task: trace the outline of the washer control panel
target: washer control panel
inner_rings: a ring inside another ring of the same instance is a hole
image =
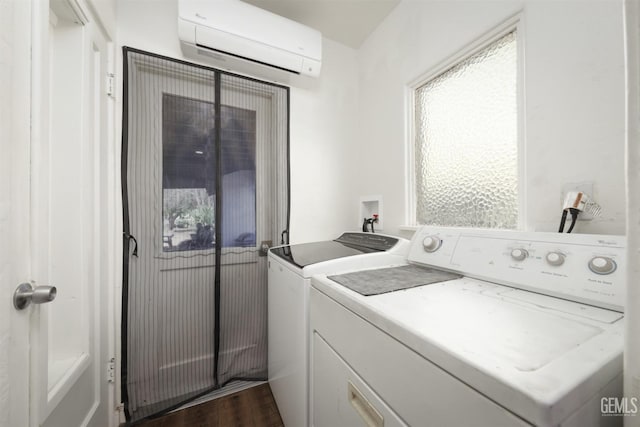
[[[626,275],[624,261],[626,240],[624,236],[572,234],[436,227],[425,226],[414,234],[408,262],[442,268],[472,277],[620,311],[624,309]]]

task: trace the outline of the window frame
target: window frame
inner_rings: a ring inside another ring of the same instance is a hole
[[[163,225],[162,164],[154,170],[153,180],[160,184],[151,196],[154,215],[153,221],[154,237],[151,244],[154,260],[159,263],[159,272],[183,269],[182,258],[194,258],[193,268],[215,267],[215,247],[211,248],[180,251],[164,251],[162,235]],[[255,96],[248,104],[246,99],[239,101],[230,96],[228,90],[221,94],[221,104],[233,107],[251,109],[256,112],[256,158],[260,157],[259,150],[264,150],[264,144],[260,143],[261,134],[258,129],[268,129],[273,112],[269,102],[274,95],[269,89],[260,88],[255,91]],[[229,264],[255,263],[259,261],[258,243],[264,240],[264,229],[256,220],[256,245],[254,250],[244,247],[221,247],[222,265]],[[173,71],[172,80],[179,76],[208,85],[211,73],[218,73],[222,76],[228,76],[232,78],[224,84],[227,89],[245,90],[245,88],[236,84],[233,78],[252,80],[253,78],[187,63],[199,68],[187,72],[179,68]],[[162,98],[164,94],[190,98],[208,102],[202,94],[191,96],[175,88],[182,86],[176,85],[169,89],[165,86],[155,86],[147,84],[145,88],[147,98],[155,99],[160,121],[162,118]],[[264,196],[262,188],[268,181],[268,170],[256,163],[256,207]],[[161,73],[151,58],[158,58],[152,54],[149,58],[136,58],[132,66],[138,67],[138,72],[146,72],[150,74]],[[162,130],[160,129],[158,138],[154,139],[158,152],[162,153]],[[256,81],[274,87],[285,87],[269,82]],[[208,90],[215,91],[214,87],[206,86]],[[129,50],[135,53],[143,51]]]
[[[516,79],[517,79],[516,94],[517,122],[517,165],[518,193],[518,216],[515,230],[521,230],[525,228],[526,220],[526,195],[525,128],[524,118],[525,110],[525,90],[524,86],[525,62],[524,42],[525,38],[523,12],[519,12],[463,47],[408,83],[405,87],[406,116],[405,133],[405,225],[400,227],[401,230],[414,231],[426,224],[418,224],[416,216],[416,172],[415,168],[416,138],[416,113],[415,109],[416,91],[425,84],[494,43],[511,32],[516,31],[517,60]]]

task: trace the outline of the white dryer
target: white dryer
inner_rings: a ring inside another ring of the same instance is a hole
[[[271,248],[268,255],[268,368],[269,382],[285,426],[290,427],[303,427],[309,424],[309,325],[309,301],[310,279],[312,275],[323,273],[337,273],[366,268],[397,265],[405,263],[409,248],[410,242],[405,239],[373,233],[347,232],[335,240],[289,245]]]
[[[621,236],[534,233],[425,227],[414,235],[406,266],[313,277],[311,294],[313,425],[319,427],[351,424],[362,418],[371,425],[447,426],[451,425],[498,426],[502,425],[579,426],[620,425],[626,413],[611,413],[612,407],[634,411],[634,403],[622,400],[623,311],[625,290],[625,237]]]

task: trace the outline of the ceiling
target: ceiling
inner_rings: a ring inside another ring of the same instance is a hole
[[[400,0],[242,0],[244,1],[318,30],[326,37],[350,47],[357,49],[386,16],[393,10]]]

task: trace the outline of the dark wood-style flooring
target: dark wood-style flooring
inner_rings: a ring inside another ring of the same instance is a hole
[[[257,386],[182,410],[171,413],[159,418],[139,424],[140,427],[284,427],[283,423],[268,383]]]

